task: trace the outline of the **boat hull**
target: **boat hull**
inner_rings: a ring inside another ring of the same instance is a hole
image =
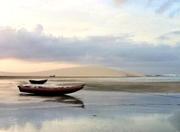
[[[27,86],[19,85],[18,87],[21,93],[22,92],[34,94],[41,95],[61,95],[73,93],[80,90],[84,87],[84,84],[80,84],[82,85],[69,86],[65,86],[53,87],[37,86]]]

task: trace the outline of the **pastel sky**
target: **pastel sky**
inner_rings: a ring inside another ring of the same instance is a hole
[[[70,67],[82,65],[103,65],[122,69],[126,69],[143,72],[148,74],[155,73],[180,73],[180,0],[30,0],[0,0],[0,67],[1,71],[14,71],[19,72],[39,70],[53,69],[65,67]]]

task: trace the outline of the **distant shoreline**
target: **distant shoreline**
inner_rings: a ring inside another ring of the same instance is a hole
[[[17,79],[32,78],[51,78],[49,79],[58,78],[124,78],[135,77],[137,76],[129,76],[125,77],[121,76],[58,76],[54,77],[46,76],[0,76],[0,79]]]
[[[0,72],[0,78],[23,78],[21,77],[30,78],[34,77],[39,78],[47,77],[68,78],[96,78],[102,78],[106,77],[110,78],[119,77],[135,77],[144,76],[144,74],[135,72],[120,70],[112,69],[107,67],[93,66],[80,66],[82,67],[65,68],[61,69],[57,69],[45,71],[33,72]]]

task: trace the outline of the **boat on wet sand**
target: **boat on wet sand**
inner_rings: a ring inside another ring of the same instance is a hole
[[[30,80],[28,81],[32,84],[43,84],[47,82],[49,80],[45,79],[43,80]]]
[[[35,85],[19,85],[18,87],[21,93],[22,92],[34,94],[41,95],[62,95],[72,93],[80,90],[86,85],[84,84],[75,84],[73,85],[69,85],[55,86],[51,86]]]

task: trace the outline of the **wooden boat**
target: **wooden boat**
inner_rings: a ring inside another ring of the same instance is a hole
[[[80,90],[86,85],[84,84],[78,84],[80,85],[65,86],[67,85],[63,86],[41,86],[25,85],[20,85],[18,86],[20,91],[20,92],[24,92],[29,93],[40,95],[62,95],[72,93]]]
[[[53,75],[48,76],[54,78],[57,76]]]
[[[47,82],[47,79],[43,79],[45,80],[30,80],[28,81],[32,84],[43,84]]]

